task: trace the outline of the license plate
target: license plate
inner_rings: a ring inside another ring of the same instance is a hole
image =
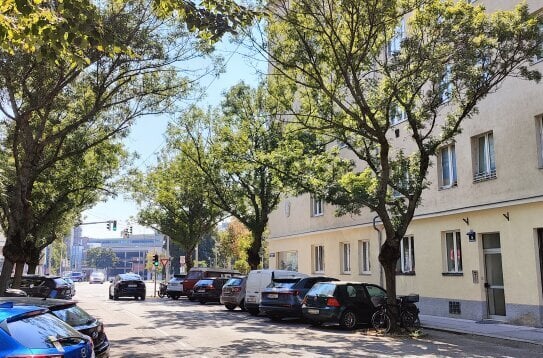
[[[319,314],[319,310],[317,309],[308,309],[307,312],[309,314],[313,314],[317,315]]]
[[[278,298],[278,294],[268,294],[267,297],[271,299],[276,299]]]
[[[201,289],[197,290],[197,292],[201,293],[205,293],[205,289]]]
[[[129,284],[128,287],[131,288],[136,288],[137,286],[137,284]]]
[[[251,302],[252,303],[256,302],[256,298],[254,297],[247,297],[246,300],[247,302]]]

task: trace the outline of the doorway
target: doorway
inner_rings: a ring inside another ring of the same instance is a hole
[[[500,237],[499,233],[492,233],[488,234],[482,234],[483,252],[484,256],[485,274],[486,280],[485,284],[487,300],[487,312],[489,318],[503,318],[506,314],[505,297],[503,279],[503,275],[501,251]]]

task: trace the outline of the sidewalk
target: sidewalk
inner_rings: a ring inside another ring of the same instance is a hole
[[[436,316],[424,315],[419,315],[423,328],[460,333],[476,335],[539,345],[543,348],[543,328],[538,328],[523,326],[519,326],[502,323],[495,321],[477,321]]]

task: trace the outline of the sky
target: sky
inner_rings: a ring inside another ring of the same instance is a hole
[[[202,79],[200,84],[203,88],[207,88],[205,98],[193,103],[204,107],[211,105],[218,105],[222,99],[222,95],[227,89],[241,81],[254,86],[258,83],[258,72],[262,73],[266,71],[267,61],[250,59],[242,54],[241,48],[225,39],[217,47],[217,51],[225,60],[225,71],[218,77],[209,77]],[[138,209],[137,204],[120,193],[116,198],[99,203],[91,209],[83,213],[82,236],[97,238],[110,238],[121,237],[121,231],[129,226],[132,226],[132,235],[152,233],[152,229],[146,228],[138,225],[131,219],[137,215]],[[129,135],[124,141],[129,151],[139,153],[139,159],[134,163],[138,169],[143,170],[148,166],[154,164],[157,155],[165,144],[164,133],[169,120],[164,116],[140,117],[133,126]],[[117,220],[117,231],[108,231],[105,221]],[[96,224],[84,224],[93,222],[103,222]]]

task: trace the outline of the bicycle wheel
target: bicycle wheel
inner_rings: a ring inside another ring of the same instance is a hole
[[[379,333],[387,333],[390,331],[391,327],[391,323],[390,318],[387,313],[383,310],[378,310],[373,314],[371,322],[374,329]]]
[[[403,311],[401,314],[400,318],[400,322],[403,328],[404,328],[409,332],[413,332],[419,330],[421,326],[419,317],[412,312],[410,311]]]

